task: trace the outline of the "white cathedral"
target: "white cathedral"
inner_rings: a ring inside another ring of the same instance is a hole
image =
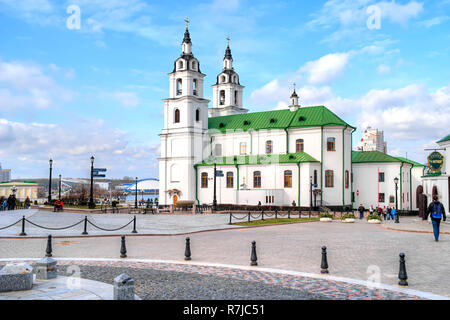
[[[251,113],[243,107],[243,88],[239,76],[233,68],[233,57],[228,43],[223,61],[223,68],[213,86],[213,97],[212,108],[207,107],[210,101],[203,98],[204,75],[200,70],[200,63],[193,55],[190,35],[187,25],[180,57],[175,60],[173,70],[170,74],[170,97],[164,100],[164,127],[161,133],[161,155],[159,159],[160,205],[175,205],[179,201],[192,201],[197,204],[211,204],[213,199],[214,164],[224,174],[217,178],[217,204],[272,205],[295,205],[306,207],[320,205],[339,208],[363,205],[391,205],[394,191],[393,182],[387,181],[383,186],[384,179],[393,179],[395,175],[403,177],[403,192],[400,196],[400,205],[405,209],[414,208],[412,193],[413,184],[411,175],[413,167],[421,164],[383,154],[377,151],[365,152],[352,151],[352,133],[357,129],[348,124],[324,106],[300,106],[299,98],[294,89],[288,109]],[[353,164],[358,172],[359,177],[353,177]],[[380,165],[383,172],[383,181],[380,177]]]

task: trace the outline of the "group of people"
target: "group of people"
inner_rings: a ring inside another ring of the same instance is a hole
[[[7,198],[3,197],[2,196],[0,200],[1,208],[2,211],[7,210],[14,210],[16,206],[16,198],[14,194],[12,194]]]
[[[382,209],[379,205],[375,210],[372,204],[369,209],[369,214],[371,215],[376,214],[380,216],[383,216],[384,220],[390,220],[390,219],[394,220],[397,213],[397,212],[396,208],[388,206],[389,207],[384,206]],[[360,219],[364,219],[364,213],[366,209],[361,203],[358,209],[358,210],[360,214]]]

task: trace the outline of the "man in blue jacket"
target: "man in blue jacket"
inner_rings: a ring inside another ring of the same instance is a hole
[[[442,219],[446,222],[446,217],[445,210],[443,204],[438,201],[438,196],[434,194],[433,198],[433,202],[428,206],[427,213],[427,218],[429,214],[431,214],[431,218],[435,240],[436,241],[438,241],[439,237],[439,235],[440,223]]]

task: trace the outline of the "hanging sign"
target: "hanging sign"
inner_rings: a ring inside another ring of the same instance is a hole
[[[433,151],[428,157],[428,166],[431,171],[435,173],[440,172],[443,166],[444,162],[444,158],[442,154],[436,151]]]

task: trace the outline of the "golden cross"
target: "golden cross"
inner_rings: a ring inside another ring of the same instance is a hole
[[[189,19],[187,18],[185,19],[186,25],[186,29],[188,29]]]
[[[229,44],[230,38],[228,37],[226,38],[227,42],[227,46],[229,46]]]

